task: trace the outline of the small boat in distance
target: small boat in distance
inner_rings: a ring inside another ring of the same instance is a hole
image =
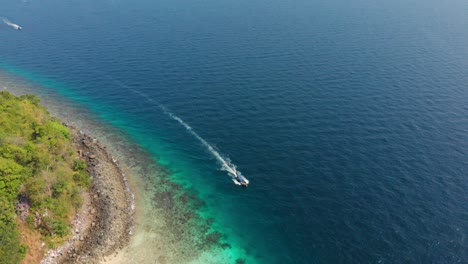
[[[13,23],[8,20],[4,18],[3,21],[5,24],[13,28],[14,29],[18,30],[22,30],[22,27],[20,25]]]
[[[249,182],[249,180],[244,177],[241,173],[236,170],[235,169],[235,174],[233,180],[237,185],[239,185],[248,186]]]

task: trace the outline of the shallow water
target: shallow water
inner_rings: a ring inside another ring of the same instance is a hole
[[[18,95],[29,93],[34,93],[41,97],[43,103],[53,115],[91,135],[95,136],[109,148],[131,181],[132,191],[136,196],[137,203],[134,232],[128,247],[114,256],[105,257],[106,263],[127,263],[131,262],[148,263],[200,263],[233,263],[240,258],[255,263],[242,248],[231,246],[226,250],[227,240],[223,237],[219,242],[207,239],[207,236],[220,230],[214,229],[210,216],[202,217],[199,211],[204,202],[194,195],[193,191],[169,179],[170,171],[153,159],[151,154],[134,143],[135,141],[128,133],[116,124],[112,125],[88,110],[81,100],[71,101],[67,98],[44,86],[40,86],[38,83],[46,84],[45,80],[33,82],[27,81],[9,73],[4,72],[0,74],[0,83],[4,89]],[[57,82],[54,87],[60,86]]]
[[[83,123],[92,117],[96,120],[92,127],[109,127],[98,134],[124,153],[134,146],[138,158],[122,154],[141,175],[139,182],[146,187],[139,233],[135,237],[129,254],[152,263],[162,251],[176,253],[191,251],[185,261],[224,263],[247,257],[247,263],[468,263],[468,195],[467,167],[468,147],[468,55],[467,2],[459,0],[447,2],[414,0],[380,1],[263,1],[160,1],[64,1],[10,2],[2,7],[2,15],[23,26],[23,32],[0,26],[0,57],[2,70],[28,80],[33,90],[57,94],[60,102],[67,98],[71,110],[57,112],[75,119],[83,108],[87,109]],[[207,227],[223,234],[223,240],[232,247],[193,251],[195,242],[175,237],[165,248],[158,249],[159,233],[169,239],[174,230],[185,228],[201,233]],[[161,104],[181,119],[225,158],[229,158],[252,183],[247,189],[236,187],[214,156],[185,127],[162,111]],[[193,205],[175,207],[177,212],[197,212],[200,217],[189,227],[175,223],[167,230],[156,215],[175,218],[171,205],[174,192],[197,196]],[[170,188],[169,196],[162,188]],[[161,167],[168,171],[161,176]]]

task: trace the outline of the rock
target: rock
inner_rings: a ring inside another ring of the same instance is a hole
[[[132,202],[126,181],[112,176],[118,174],[122,177],[122,171],[118,166],[117,161],[110,153],[106,152],[105,148],[99,141],[84,134],[77,136],[78,129],[74,129],[74,140],[80,153],[88,165],[88,171],[93,179],[93,185],[90,192],[89,206],[83,215],[89,219],[89,228],[80,229],[74,234],[74,238],[68,242],[76,248],[64,250],[61,258],[65,258],[64,263],[99,263],[104,256],[104,252],[113,251],[119,248],[123,248],[128,242],[128,235],[124,234],[132,223],[132,219],[130,216],[132,210],[127,210]],[[75,225],[72,230],[79,226],[78,221],[78,217],[74,221]]]
[[[75,229],[75,233],[78,234],[79,233],[79,229]]]

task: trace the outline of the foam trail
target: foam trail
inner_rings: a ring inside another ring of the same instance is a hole
[[[159,105],[160,108],[170,117],[178,122],[188,130],[193,136],[199,140],[222,165],[222,169],[225,170],[234,176],[238,172],[236,169],[235,165],[231,164],[232,163],[228,160],[222,157],[220,153],[215,150],[210,144],[194,131],[192,127],[185,122],[180,118],[172,113],[165,107],[163,105]]]
[[[107,74],[104,74],[104,76],[113,81],[121,87],[126,89],[143,97],[148,101],[156,105],[163,110],[163,112],[171,118],[179,123],[183,126],[197,139],[206,147],[209,151],[222,165],[221,169],[227,171],[231,177],[235,177],[236,175],[241,174],[240,171],[237,170],[235,165],[231,163],[229,159],[223,158],[219,152],[214,149],[211,145],[193,130],[193,128],[180,118],[171,112],[164,106],[160,104],[152,98],[146,94],[133,88],[118,80]],[[237,185],[241,185],[238,182],[233,179],[233,182]]]
[[[156,105],[163,110],[163,112],[171,118],[179,123],[183,126],[197,139],[206,147],[209,151],[222,165],[221,169],[227,171],[231,177],[235,177],[236,175],[241,174],[240,171],[237,170],[235,165],[231,163],[229,159],[223,158],[220,153],[213,148],[210,144],[193,130],[193,128],[180,118],[171,112],[164,106],[160,104],[152,98],[146,94],[131,87],[107,74],[102,74],[106,77],[121,87],[126,89],[143,97],[148,101]],[[241,185],[237,181],[233,180],[236,185]]]
[[[6,18],[2,18],[2,21],[7,25],[17,30],[21,30],[23,28],[17,24],[13,23],[7,19]]]

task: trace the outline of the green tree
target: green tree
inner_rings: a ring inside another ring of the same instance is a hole
[[[70,232],[69,220],[75,210],[81,203],[81,190],[87,188],[91,185],[91,180],[86,170],[86,163],[78,158],[76,151],[71,141],[71,133],[59,120],[51,117],[45,108],[41,106],[39,98],[33,95],[25,95],[17,97],[5,91],[0,91],[0,255],[0,264],[7,263],[18,263],[23,258],[27,251],[27,245],[20,245],[20,238],[16,225],[15,205],[18,201],[18,197],[26,197],[30,205],[30,212],[37,212],[41,215],[48,215],[42,217],[41,226],[34,227],[34,217],[31,213],[27,220],[31,228],[37,228],[48,245],[60,244]]]
[[[21,174],[23,167],[11,159],[7,159],[0,157],[0,195],[5,197],[10,200],[16,198],[21,182]]]

